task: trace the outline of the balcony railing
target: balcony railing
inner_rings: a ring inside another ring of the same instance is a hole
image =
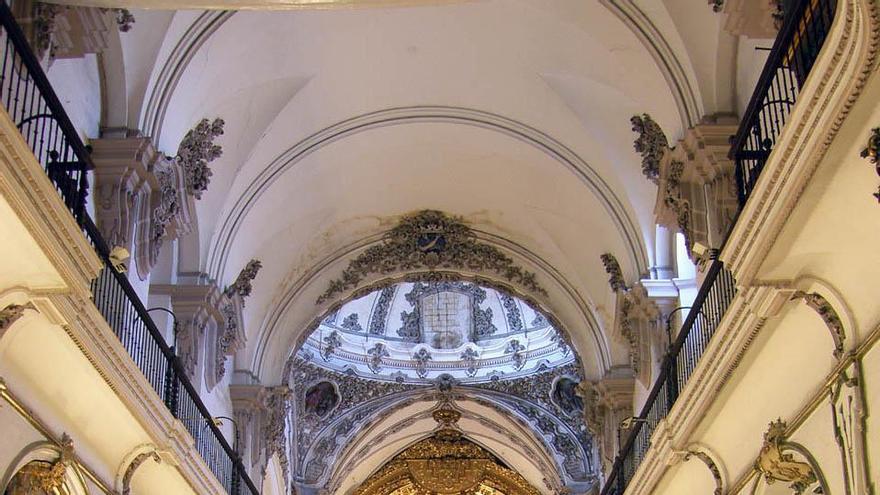
[[[0,42],[4,48],[0,77],[0,99],[25,140],[44,169],[105,266],[92,285],[93,301],[132,358],[174,417],[180,419],[193,437],[195,447],[218,480],[231,495],[260,493],[247,474],[239,456],[230,446],[200,398],[173,349],[169,347],[126,277],[113,267],[108,246],[86,210],[86,199],[88,195],[88,171],[94,169],[89,153],[67,115],[6,3],[0,1]]]
[[[715,260],[710,267],[699,292],[676,340],[672,345],[661,366],[661,371],[640,414],[636,419],[602,491],[602,495],[622,495],[648,450],[653,433],[660,421],[668,415],[684,384],[689,380],[736,293],[734,278],[720,260]]]
[[[831,28],[836,7],[836,0],[799,0],[791,3],[790,12],[786,12],[785,21],[772,48],[737,133],[732,142],[730,157],[736,164],[736,177],[739,205],[743,206],[748,198],[788,119],[797,99],[798,95],[812,68]]]
[[[732,142],[730,157],[735,161],[738,198],[740,209],[744,206],[791,113],[799,93],[817,58],[831,28],[836,7],[836,0],[799,0],[793,2],[771,51],[737,133]],[[691,376],[736,293],[734,278],[720,260],[714,260],[676,340],[670,348],[661,366],[661,372],[616,459],[600,495],[623,495],[650,446],[651,438],[659,422],[669,414],[682,389]]]

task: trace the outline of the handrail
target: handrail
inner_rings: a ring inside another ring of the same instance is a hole
[[[834,19],[836,0],[800,0],[788,14],[767,60],[737,133],[731,142],[730,158],[736,161],[736,176],[739,207],[733,223],[735,224],[787,120],[798,94],[820,52]],[[651,435],[661,419],[667,416],[678,397],[682,387],[686,384],[736,293],[735,280],[720,260],[713,260],[690,311],[661,365],[661,370],[640,413],[620,450],[600,495],[623,495],[639,464],[650,446]]]
[[[791,12],[786,12],[785,21],[772,47],[736,134],[732,139],[729,157],[736,162],[736,176],[739,205],[744,206],[788,118],[800,91],[816,60],[834,20],[837,0],[801,0],[792,3]]]
[[[238,453],[232,449],[219,429],[189,378],[185,367],[167,343],[125,275],[114,268],[109,247],[85,208],[88,191],[88,171],[94,168],[89,152],[80,138],[7,4],[0,1],[0,45],[5,49],[0,70],[0,97],[11,118],[17,123],[23,137],[42,165],[105,266],[92,285],[94,302],[135,362],[174,416],[183,422],[195,440],[195,446],[214,474],[230,495],[239,495],[241,488],[254,495],[260,493],[247,473]],[[208,426],[209,438],[203,435],[204,426]]]
[[[638,463],[633,454],[643,456],[649,445],[650,437],[660,420],[668,414],[682,387],[692,374],[698,360],[717,328],[736,292],[733,276],[720,260],[714,260],[709,270],[679,333],[663,360],[660,373],[649,394],[646,401],[616,459],[601,495],[622,494]]]

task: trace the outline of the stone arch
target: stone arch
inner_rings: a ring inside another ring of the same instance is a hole
[[[40,470],[60,469],[62,474],[57,480],[59,492],[63,495],[87,495],[86,483],[80,470],[73,456],[72,441],[65,435],[60,446],[51,441],[41,441],[30,444],[17,455],[0,481],[0,493],[6,493],[23,474],[23,470],[31,467]],[[33,492],[18,492],[12,491],[13,495]]]
[[[345,138],[377,128],[418,123],[440,123],[477,127],[502,134],[536,148],[568,170],[596,196],[614,223],[627,248],[627,259],[636,273],[645,273],[648,263],[643,240],[638,228],[622,201],[607,182],[582,158],[569,147],[540,130],[501,115],[470,108],[439,106],[413,106],[380,110],[356,116],[339,122],[314,133],[298,142],[273,160],[247,185],[226,216],[218,225],[217,233],[209,250],[207,272],[214,278],[219,278],[225,273],[231,247],[248,214],[264,192],[286,171],[314,152]]]

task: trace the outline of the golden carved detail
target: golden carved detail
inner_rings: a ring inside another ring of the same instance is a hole
[[[816,475],[809,463],[796,461],[791,453],[784,453],[786,423],[779,419],[770,423],[768,429],[764,435],[764,442],[755,465],[756,469],[762,473],[767,483],[771,484],[779,481],[790,483],[790,487],[798,494],[802,493],[808,487],[817,481]]]
[[[32,461],[21,468],[11,480],[6,491],[7,495],[56,495],[67,494],[69,490],[64,486],[65,476],[68,468],[73,461],[73,443],[70,437],[66,434],[62,437],[59,459],[52,463],[44,461]]]
[[[463,437],[460,431],[455,428],[455,423],[461,418],[461,413],[445,405],[431,413],[440,426],[434,435],[413,445],[401,453],[369,478],[358,489],[354,495],[539,495],[520,474],[505,467],[489,452]]]

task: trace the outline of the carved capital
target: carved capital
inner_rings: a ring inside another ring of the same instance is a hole
[[[656,303],[649,297],[646,289],[641,284],[637,284],[627,292],[618,293],[616,318],[618,333],[629,344],[632,369],[643,384],[650,384],[652,369],[652,356],[661,354],[658,350],[652,347],[662,330],[662,314]]]
[[[737,131],[737,118],[726,115],[716,115],[704,118],[703,122],[688,130],[683,138],[663,156],[659,166],[658,194],[655,204],[655,221],[664,227],[681,232],[685,238],[689,256],[693,257],[691,250],[695,242],[712,249],[722,244],[737,212],[737,204],[733,161],[728,158],[729,136]]]
[[[192,230],[193,207],[192,200],[183,193],[183,178],[176,164],[167,160],[153,145],[147,137],[129,136],[121,138],[106,138],[93,141],[93,157],[97,187],[97,219],[99,227],[111,246],[119,246],[130,252],[137,266],[138,277],[145,279],[156,262],[164,242],[180,236]]]
[[[783,17],[782,6],[782,0],[710,0],[710,2],[721,3],[723,12],[727,15],[724,24],[724,29],[735,36],[744,36],[755,39],[772,39],[776,37]]]
[[[115,28],[124,33],[130,30],[135,21],[134,16],[127,9],[114,9],[61,5],[52,3],[27,0],[12,3],[13,11],[38,59],[42,59],[48,55],[49,64],[56,58],[80,58],[88,54],[100,54],[110,46],[110,38]]]
[[[204,371],[206,381],[211,388],[215,382],[207,357],[212,357],[213,349],[210,345],[209,338],[214,335],[222,328],[224,320],[219,308],[222,294],[214,284],[200,285],[163,285],[157,284],[151,286],[151,291],[156,294],[170,296],[172,309],[176,315],[178,324],[176,339],[176,351],[188,375],[194,380],[198,378],[200,372]]]
[[[618,426],[621,420],[632,415],[634,388],[634,380],[630,372],[617,370],[612,372],[601,380],[597,381],[581,381],[576,390],[576,394],[581,397],[584,405],[584,421],[595,441],[597,446],[602,468],[610,467],[620,447],[617,443],[618,437]]]
[[[253,478],[258,478],[257,474],[262,470],[260,463],[261,455],[264,451],[263,422],[267,416],[266,412],[266,398],[267,388],[259,385],[234,385],[229,385],[230,397],[232,401],[233,414],[239,429],[239,443],[237,447],[245,465],[248,469]]]

